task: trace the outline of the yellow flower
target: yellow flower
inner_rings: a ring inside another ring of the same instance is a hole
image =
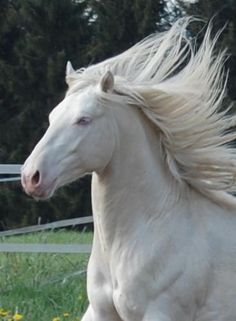
[[[8,312],[1,308],[0,309],[0,316],[4,317],[8,315]]]
[[[60,321],[60,317],[55,317],[51,320],[54,321]]]
[[[23,315],[19,314],[20,313],[15,313],[13,316],[13,320],[16,321],[22,320],[23,319]]]
[[[8,315],[8,312],[6,311],[0,311],[0,317],[4,317]]]
[[[70,314],[66,312],[64,313],[63,314],[64,317],[68,317],[69,315]]]

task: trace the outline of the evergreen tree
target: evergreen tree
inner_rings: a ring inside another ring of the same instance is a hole
[[[94,0],[89,0],[90,6],[93,17],[92,25],[93,31],[93,36],[90,54],[92,61],[102,60],[115,55],[125,50],[146,36],[158,30],[158,24],[165,10],[165,0],[156,1],[158,0],[102,0],[98,1]]]
[[[182,0],[177,1],[184,10],[187,15],[192,15],[200,18],[207,22],[211,21],[213,28],[213,32],[216,34],[220,29],[224,28],[218,43],[220,49],[227,48],[230,55],[226,65],[229,70],[228,93],[232,100],[236,100],[236,45],[235,41],[236,35],[236,2],[232,0],[227,0],[223,1],[219,0],[199,0],[195,2],[186,2]],[[193,34],[197,34],[203,28],[203,23],[200,21],[195,23],[192,30]]]
[[[65,65],[67,60],[71,60],[76,68],[100,61],[121,52],[151,33],[164,27],[171,21],[178,11],[173,10],[170,16],[165,0],[56,0],[0,0],[1,9],[0,14],[0,163],[22,163],[40,138],[48,125],[47,116],[52,108],[62,99],[66,89],[64,78]],[[78,182],[60,189],[50,201],[37,203],[25,195],[18,184],[8,184],[0,185],[0,227],[32,224],[37,222],[38,217],[42,216],[42,222],[91,214],[90,199],[90,178],[86,177]]]
[[[0,48],[0,68],[1,72],[0,83],[1,102],[0,107],[0,163],[22,163],[28,155],[45,130],[48,124],[47,117],[50,111],[62,98],[66,88],[64,77],[65,64],[68,59],[75,61],[78,67],[87,63],[86,49],[90,39],[90,31],[86,3],[81,1],[61,0],[26,0],[12,1],[5,1],[5,6],[0,15],[0,37],[1,41]],[[48,202],[37,203],[24,195],[19,185],[0,185],[0,207],[1,220],[7,225],[16,224],[23,220],[33,224],[37,221],[37,217],[41,216],[46,220],[66,217],[74,217],[80,214],[87,215],[91,213],[90,204],[90,194],[86,188],[79,188],[81,182],[70,187],[63,189],[59,192],[60,198],[55,198]]]

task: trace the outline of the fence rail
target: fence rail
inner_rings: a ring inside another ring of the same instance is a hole
[[[0,164],[0,174],[19,174],[21,173],[21,169],[22,165],[20,164]]]
[[[45,243],[41,244],[17,243],[7,243],[0,240],[0,252],[10,252],[33,253],[90,253],[92,245],[88,244],[53,244]],[[58,228],[78,225],[85,224],[93,222],[93,216],[87,216],[73,219],[63,220],[46,224],[39,225],[35,225],[11,230],[0,232],[0,237],[5,237],[18,235],[42,231],[50,229],[51,230]],[[9,165],[9,164],[4,165],[0,163],[0,175],[13,175],[20,174],[22,165],[16,164]],[[16,181],[20,180],[20,175],[15,177],[5,178],[0,178],[0,182],[7,182]]]
[[[89,244],[32,244],[28,243],[24,244],[14,243],[0,243],[0,252],[6,252],[10,253],[12,252],[17,253],[15,252],[24,253],[63,253],[68,254],[77,253],[81,254],[85,253],[90,253],[91,251],[91,247],[93,247]]]
[[[85,216],[87,217],[83,217],[72,219],[63,220],[45,224],[37,225],[30,226],[6,231],[0,232],[0,237],[6,236],[10,236],[23,234],[36,232],[50,229],[51,230],[58,228],[70,226],[74,226],[83,224],[92,223],[93,221],[93,217],[91,216]]]
[[[91,253],[91,244],[60,244],[42,243],[44,244],[38,243],[34,244],[24,243],[7,243],[0,240],[0,253],[5,252],[36,253],[87,253]],[[64,220],[46,224],[30,226],[22,228],[6,231],[0,232],[0,238],[11,236],[19,235],[36,232],[43,231],[50,229],[51,230],[62,227],[79,225],[93,222],[93,216],[88,216],[84,217],[73,219]]]
[[[20,181],[21,180],[20,176],[16,176],[18,177],[4,178],[0,178],[0,182],[5,182]]]
[[[19,174],[21,173],[21,169],[22,165],[18,164],[0,164],[0,175],[14,175]],[[13,176],[15,177],[0,178],[0,182],[5,182],[18,181],[20,180],[20,176]]]

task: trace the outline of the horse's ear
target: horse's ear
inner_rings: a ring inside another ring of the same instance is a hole
[[[66,65],[66,76],[68,76],[73,73],[75,72],[75,71],[70,61],[68,61]]]
[[[114,87],[114,78],[113,74],[109,71],[107,71],[102,77],[100,81],[100,86],[102,91],[107,92],[112,91]]]
[[[72,74],[76,73],[75,72],[75,71],[70,61],[68,61],[66,65],[66,79],[65,77],[66,82],[68,85],[69,87],[70,85],[73,80]]]

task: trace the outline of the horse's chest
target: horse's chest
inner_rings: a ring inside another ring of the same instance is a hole
[[[133,321],[142,320],[147,304],[147,294],[144,290],[140,282],[140,277],[132,276],[130,271],[126,267],[126,270],[122,270],[122,273],[118,273],[117,268],[109,272],[111,273],[103,273],[101,269],[90,267],[90,272],[88,277],[89,297],[90,301],[96,310],[105,309],[107,313],[114,309],[121,319],[125,321]]]
[[[133,262],[131,258],[127,266],[127,261],[116,265],[116,267],[112,271],[112,284],[113,302],[116,309],[118,313],[122,320],[135,321],[143,319],[149,301],[154,294],[154,290],[153,285],[154,281],[153,274],[148,272],[143,266],[144,264]]]
[[[135,289],[126,285],[128,286],[119,288],[113,290],[113,302],[116,309],[119,315],[122,319],[123,320],[127,320],[131,321],[140,320],[143,318],[144,311],[144,307],[145,303],[146,303],[145,298],[142,294],[142,289]]]

